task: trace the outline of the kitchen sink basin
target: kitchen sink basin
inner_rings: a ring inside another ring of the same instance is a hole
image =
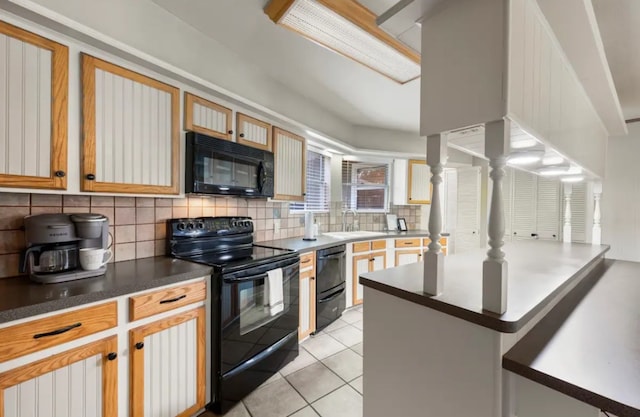
[[[372,237],[381,236],[387,234],[383,232],[363,231],[351,231],[349,232],[337,232],[323,233],[324,236],[326,236],[337,239],[354,239]]]

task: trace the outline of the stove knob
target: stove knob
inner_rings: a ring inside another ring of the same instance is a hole
[[[245,227],[250,228],[251,226],[251,222],[249,221],[245,221],[243,224]]]
[[[231,221],[231,226],[233,227],[237,227],[238,225],[238,224],[237,220],[233,219]]]
[[[177,230],[184,231],[186,227],[184,222],[183,224],[182,222],[177,224]]]
[[[203,222],[198,222],[196,226],[197,226],[197,229],[202,229],[200,230],[204,229],[205,226]]]
[[[191,222],[187,224],[187,229],[189,230],[193,230],[194,228],[194,223]]]

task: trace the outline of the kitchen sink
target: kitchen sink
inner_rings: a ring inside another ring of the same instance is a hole
[[[383,232],[363,231],[351,231],[349,232],[337,232],[323,233],[324,236],[326,236],[337,239],[354,239],[372,237],[387,235]]]

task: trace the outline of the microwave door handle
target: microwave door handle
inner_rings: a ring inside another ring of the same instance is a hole
[[[251,281],[268,278],[268,274],[264,273],[265,274],[260,274],[243,277],[237,278],[224,278],[224,281],[228,283],[240,282]]]

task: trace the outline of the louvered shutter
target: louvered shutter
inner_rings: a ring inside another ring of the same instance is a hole
[[[290,209],[294,211],[306,210],[309,211],[328,211],[330,195],[329,186],[330,177],[329,158],[316,151],[308,150],[306,156],[306,193],[304,203],[292,203]]]
[[[587,186],[583,181],[582,183],[572,184],[571,206],[572,220],[571,218],[572,234],[572,242],[586,242],[586,216],[587,206],[586,202]]]
[[[479,232],[480,210],[480,167],[472,167],[458,169],[457,178],[457,217],[455,237],[455,249],[456,253],[480,247]]]
[[[549,240],[558,240],[560,235],[559,231],[560,223],[560,186],[558,180],[539,177],[537,181],[536,210],[536,220],[537,224],[536,231],[540,239]]]
[[[513,170],[513,196],[512,229],[512,234],[515,239],[530,239],[532,233],[536,233],[536,206],[535,202],[536,186],[536,177],[532,174],[517,170]]]

